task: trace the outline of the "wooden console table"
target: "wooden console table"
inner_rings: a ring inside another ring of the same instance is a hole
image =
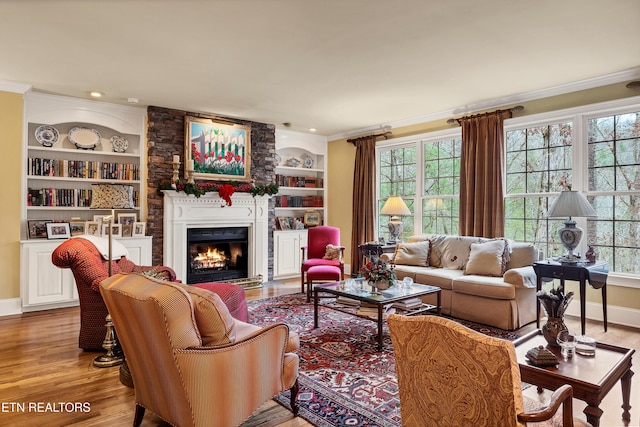
[[[534,263],[533,267],[537,277],[537,291],[541,291],[543,278],[560,279],[560,285],[564,291],[565,280],[569,280],[578,281],[580,286],[581,334],[585,335],[586,287],[587,280],[594,289],[601,289],[602,296],[604,331],[607,332],[607,307],[606,284],[609,268],[608,264],[604,262],[588,263],[584,262],[570,263],[563,263],[551,260],[548,260]],[[537,298],[536,326],[540,328],[540,302]]]

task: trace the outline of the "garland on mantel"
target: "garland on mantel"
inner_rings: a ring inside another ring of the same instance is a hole
[[[158,191],[161,195],[161,190],[174,190],[178,192],[183,192],[199,197],[209,192],[218,192],[219,196],[231,207],[232,203],[230,197],[235,191],[240,192],[249,193],[253,196],[273,195],[277,194],[279,190],[279,186],[273,183],[264,185],[256,185],[253,183],[243,183],[231,181],[227,182],[198,182],[191,184],[178,182],[173,189],[171,182],[164,180],[159,186]]]

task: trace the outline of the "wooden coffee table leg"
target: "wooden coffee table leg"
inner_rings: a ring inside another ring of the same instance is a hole
[[[634,374],[633,370],[629,370],[621,377],[621,383],[623,403],[622,406],[623,410],[622,419],[626,421],[630,421],[630,400],[631,382],[631,378]]]

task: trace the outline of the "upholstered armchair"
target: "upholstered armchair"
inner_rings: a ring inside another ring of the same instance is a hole
[[[487,426],[524,426],[528,425],[545,426],[588,426],[589,424],[572,418],[572,387],[566,384],[555,391],[546,407],[529,398],[523,397],[520,373],[513,344],[509,341],[493,338],[472,330],[452,320],[436,316],[423,316],[409,317],[392,314],[387,318],[394,351],[400,396],[402,426],[449,426],[464,425]],[[562,405],[562,413],[555,414]]]
[[[301,286],[301,290],[304,294],[306,279],[306,273],[308,269],[314,266],[334,266],[340,268],[341,276],[342,281],[344,278],[344,266],[343,257],[345,247],[340,245],[340,229],[335,227],[327,226],[318,226],[308,229],[307,246],[302,246]]]
[[[292,411],[297,414],[296,400],[298,389],[298,355],[292,352],[299,348],[299,338],[284,324],[275,324],[262,328],[234,319],[217,294],[203,289],[172,282],[161,281],[147,276],[121,273],[104,280],[100,285],[100,290],[111,315],[118,336],[131,368],[135,390],[136,409],[134,427],[140,424],[147,408],[172,425],[185,426],[238,426],[266,401],[284,390],[290,389]]]
[[[72,238],[65,241],[56,248],[52,254],[52,263],[61,268],[70,268],[75,279],[80,305],[80,320],[79,347],[87,351],[103,351],[102,345],[105,338],[106,331],[105,320],[108,312],[99,291],[99,283],[108,277],[108,257],[103,255],[96,245],[107,244],[107,239],[91,236],[87,238]],[[126,251],[119,242],[113,241],[112,268],[112,273],[127,272],[151,272],[167,280],[176,280],[176,274],[170,267],[162,266],[138,266],[122,255]]]

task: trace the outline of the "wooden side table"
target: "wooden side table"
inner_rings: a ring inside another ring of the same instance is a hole
[[[588,263],[584,262],[570,263],[563,263],[552,260],[548,260],[534,263],[533,267],[537,277],[537,291],[541,291],[543,278],[559,279],[562,288],[564,289],[565,280],[579,281],[580,287],[581,333],[585,335],[585,326],[586,320],[585,316],[586,306],[586,282],[588,281],[593,288],[597,289],[601,289],[602,297],[604,328],[605,332],[607,331],[607,307],[606,284],[609,268],[608,264],[604,262]],[[537,299],[536,323],[538,328],[540,327],[540,301]]]

